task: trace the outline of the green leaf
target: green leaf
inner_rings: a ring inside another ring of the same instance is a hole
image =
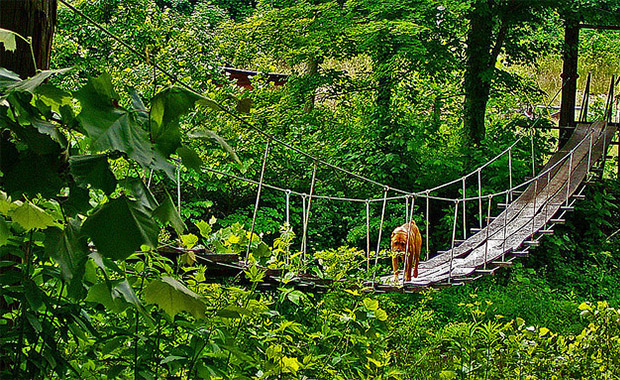
[[[6,222],[3,218],[0,218],[0,246],[3,246],[7,244],[9,239],[12,235],[8,226]]]
[[[185,235],[181,235],[180,237],[182,244],[185,248],[189,249],[193,248],[198,241],[199,240],[197,236],[193,234],[187,234]]]
[[[164,277],[160,280],[155,280],[149,283],[144,290],[144,298],[147,303],[151,304],[155,304],[162,309],[172,318],[177,314],[184,311],[188,312],[193,315],[196,319],[201,319],[205,317],[206,307],[199,296],[190,290],[184,285],[175,279],[170,277]]]
[[[0,43],[4,44],[4,49],[7,51],[11,52],[15,52],[17,48],[15,36],[15,32],[6,29],[0,28]]]
[[[212,230],[212,226],[208,223],[203,220],[202,220],[195,224],[198,227],[200,234],[203,238],[207,240],[211,238]]]
[[[216,111],[221,111],[222,107],[215,101],[211,99],[204,97],[202,97],[196,102],[200,105],[205,106],[212,109]]]
[[[89,302],[99,303],[103,305],[108,310],[115,313],[119,313],[125,310],[130,304],[123,298],[119,297],[113,297],[110,289],[107,283],[103,282],[94,285],[90,287],[87,296],[85,300]],[[112,288],[114,288],[120,281],[120,280],[112,282]]]
[[[193,169],[197,172],[200,172],[203,162],[199,155],[193,150],[189,148],[183,146],[176,149],[176,154],[181,158],[183,165],[189,168]]]
[[[387,313],[383,309],[379,308],[375,310],[375,317],[380,321],[386,321],[388,317]]]
[[[78,227],[78,223],[74,222],[67,225],[64,230],[57,228],[51,229],[46,235],[44,244],[46,253],[59,265],[63,277],[65,281],[70,281],[75,278],[80,280],[84,273],[84,267],[88,258],[88,248],[86,242],[78,238],[79,232]]]
[[[39,72],[35,75],[31,77],[24,80],[17,81],[7,86],[6,91],[10,93],[11,92],[21,91],[26,92],[32,92],[46,80],[53,75],[58,74],[63,74],[71,70],[71,68],[66,68],[64,69],[48,70],[44,70]]]
[[[364,306],[369,310],[374,311],[378,309],[379,305],[378,301],[373,299],[367,298],[363,300]]]
[[[180,146],[181,138],[179,124],[179,118],[185,114],[193,107],[200,96],[197,94],[184,88],[175,86],[167,88],[159,93],[152,99],[151,110],[151,135],[153,140],[163,154],[167,157],[172,153]]]
[[[71,105],[72,103],[72,97],[70,93],[60,89],[57,87],[50,84],[43,84],[36,88],[37,89],[33,92],[37,95],[48,105],[54,107],[54,109],[59,111],[61,107]]]
[[[54,225],[54,221],[51,215],[50,215],[40,208],[29,201],[27,201],[15,209],[12,215],[12,220],[16,222],[20,225],[27,231],[35,229],[44,229],[50,226]]]
[[[251,316],[252,314],[248,309],[233,305],[229,305],[219,310],[216,315],[223,318],[229,318],[236,319],[240,318],[244,315]]]
[[[116,178],[110,169],[106,155],[83,155],[81,156],[72,156],[69,160],[70,170],[77,184],[86,188],[86,185],[90,185],[95,188],[101,189],[105,193],[109,195],[115,190],[117,182]]]
[[[250,113],[253,103],[252,99],[248,98],[242,98],[244,99],[239,99],[237,102],[236,109],[238,112],[245,113]]]
[[[97,78],[89,80],[88,84],[78,91],[76,96],[83,108],[77,118],[91,140],[91,146],[96,151],[116,150],[124,153],[145,167],[164,170],[169,176],[173,177],[174,167],[166,162],[165,158],[155,150],[149,139],[147,131],[140,125],[137,114],[126,110],[118,105],[119,99],[113,88],[109,75],[104,74]]]
[[[159,205],[152,193],[146,186],[142,180],[137,178],[129,178],[121,181],[121,185],[125,188],[131,191],[132,196],[147,210],[151,211],[157,208]]]
[[[210,139],[214,140],[228,152],[231,156],[237,163],[242,164],[237,155],[229,144],[221,137],[214,132],[206,129],[202,129],[202,130],[190,133],[187,137],[193,138],[206,139]]]
[[[300,303],[304,296],[304,295],[301,291],[297,290],[294,290],[287,294],[287,298],[294,304],[299,306]]]
[[[178,235],[180,235],[185,231],[186,227],[168,192],[166,191],[165,197],[163,201],[153,212],[153,216],[158,219],[161,223],[165,223],[169,222],[173,227]]]
[[[121,260],[126,258],[140,248],[144,244],[156,248],[159,228],[151,216],[144,212],[138,203],[134,202],[123,196],[105,204],[85,221],[82,230],[86,234],[90,237],[98,250],[102,255],[112,259]]]

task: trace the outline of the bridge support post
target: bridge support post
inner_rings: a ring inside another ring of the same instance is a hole
[[[559,125],[561,127],[566,127],[572,129],[560,129],[559,144],[561,148],[568,140],[575,125],[575,112],[576,96],[578,72],[577,73],[578,63],[579,27],[579,21],[574,14],[565,14],[565,39],[563,51],[563,73],[561,74],[562,80],[562,94]]]

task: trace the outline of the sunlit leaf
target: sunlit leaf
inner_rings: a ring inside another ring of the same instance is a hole
[[[155,280],[150,282],[144,290],[144,298],[147,303],[156,305],[162,309],[172,318],[177,314],[184,311],[190,313],[197,319],[201,319],[205,317],[206,307],[201,298],[196,294],[190,290],[184,285],[172,277],[164,277],[160,280]]]
[[[50,226],[54,225],[54,221],[51,215],[50,215],[42,209],[28,201],[15,209],[12,215],[12,220],[16,222],[20,225],[27,231],[35,229],[44,229]]]
[[[379,305],[378,301],[374,299],[367,298],[363,300],[364,306],[369,310],[373,311],[378,309]]]
[[[208,223],[203,220],[202,220],[195,224],[198,228],[201,235],[204,239],[210,239],[211,237],[212,232],[212,228],[211,224]]]
[[[15,34],[15,32],[6,29],[0,28],[0,43],[4,44],[4,49],[7,51],[11,52],[15,52],[17,48]]]

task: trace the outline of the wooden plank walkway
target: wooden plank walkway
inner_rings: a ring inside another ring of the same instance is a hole
[[[403,284],[402,279],[395,285],[392,275],[382,276],[375,284],[375,289],[388,290],[401,285],[406,288],[420,288],[429,286],[456,285],[468,280],[477,273],[492,274],[498,267],[510,265],[512,257],[510,253],[516,251],[525,244],[534,244],[536,236],[541,232],[548,233],[554,217],[564,206],[572,204],[571,198],[581,186],[592,166],[600,160],[609,145],[616,130],[616,125],[610,126],[603,122],[596,122],[591,124],[580,124],[564,147],[552,156],[541,172],[548,172],[532,182],[522,194],[488,225],[456,247],[430,259],[420,263],[419,277]],[[590,148],[590,133],[592,133],[592,152],[588,160]]]

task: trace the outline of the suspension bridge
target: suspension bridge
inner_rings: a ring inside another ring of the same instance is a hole
[[[525,137],[520,138],[498,155],[466,175],[433,188],[415,192],[394,188],[316,157],[260,129],[235,113],[222,108],[229,115],[264,138],[265,148],[258,181],[210,168],[203,167],[204,171],[253,184],[257,189],[246,254],[220,254],[207,252],[203,249],[193,250],[198,261],[209,266],[209,275],[213,277],[239,276],[248,266],[251,244],[254,239],[257,214],[263,190],[268,189],[284,194],[286,222],[290,226],[290,206],[293,198],[298,198],[302,206],[301,226],[292,226],[300,235],[300,269],[292,280],[298,287],[314,287],[323,285],[333,280],[307,274],[303,269],[313,259],[308,252],[308,225],[311,219],[312,201],[318,199],[330,202],[351,202],[366,206],[366,267],[368,275],[365,284],[368,289],[379,292],[393,291],[408,292],[430,287],[454,286],[494,273],[498,268],[510,266],[515,258],[528,255],[528,250],[540,244],[541,236],[552,234],[555,226],[564,222],[565,214],[574,209],[575,202],[584,198],[583,190],[593,177],[602,175],[607,153],[617,130],[619,120],[612,121],[616,82],[612,77],[603,120],[587,123],[589,87],[589,78],[581,110],[581,116],[568,142],[555,153],[538,173],[534,172],[534,122],[530,129],[532,170],[532,177],[517,185],[513,184],[513,151],[518,144],[525,142]],[[387,203],[405,201],[405,223],[414,218],[414,209],[423,213],[423,229],[425,252],[419,266],[419,276],[409,281],[403,281],[402,271],[395,280],[393,273],[379,273],[378,264],[384,234],[388,235],[393,227],[384,224]],[[290,149],[313,163],[312,181],[307,193],[275,186],[264,181],[271,146],[275,144]],[[383,197],[369,199],[338,197],[314,193],[318,166],[326,167],[372,186],[380,187],[383,191]],[[451,238],[443,242],[445,250],[431,253],[429,247],[431,225],[429,215],[431,202],[449,206],[453,212]],[[483,172],[494,163],[507,157],[508,189],[490,194],[483,193]],[[370,204],[381,204],[381,216],[376,247],[371,247]],[[64,1],[60,2],[114,39],[138,57],[144,58],[141,53]],[[282,279],[283,269],[266,269],[264,285],[278,284]],[[154,63],[149,64],[176,83],[196,93],[200,93]],[[450,187],[461,190],[461,198],[449,198],[438,195]],[[477,194],[466,196],[467,181],[477,181]],[[477,216],[468,218],[468,206],[474,202],[477,206]],[[177,198],[179,209],[181,205],[180,178],[177,174]],[[188,250],[167,247],[166,253],[180,253]],[[472,219],[477,219],[477,226],[468,225]],[[497,208],[504,210],[495,215],[490,213]],[[549,103],[553,101],[562,90],[561,88]],[[286,261],[290,265],[290,258],[287,254]],[[457,231],[460,222],[461,231]]]

